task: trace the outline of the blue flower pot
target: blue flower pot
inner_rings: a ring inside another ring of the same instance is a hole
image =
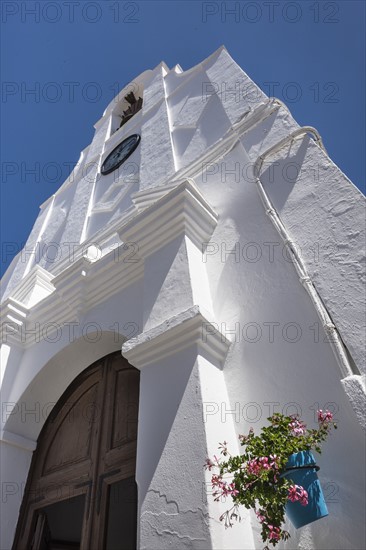
[[[296,529],[302,527],[319,519],[328,515],[328,510],[324,498],[320,483],[316,472],[320,468],[316,466],[315,458],[310,451],[301,451],[290,456],[285,469],[281,476],[290,479],[294,484],[302,486],[308,492],[308,504],[304,506],[298,502],[294,502],[288,501],[285,510],[286,514]]]

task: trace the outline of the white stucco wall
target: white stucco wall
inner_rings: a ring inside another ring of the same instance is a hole
[[[340,428],[324,446],[320,474],[330,513],[327,518],[293,534],[286,548],[357,550],[364,546],[364,454],[362,430],[364,395],[360,373],[364,372],[362,345],[363,294],[361,262],[364,257],[363,197],[308,135],[297,137],[267,159],[260,175],[263,187],[300,254],[312,282],[350,355],[348,375],[341,371],[318,314],[260,198],[252,169],[259,156],[299,127],[285,107],[268,99],[222,48],[191,70],[168,69],[164,63],[135,79],[143,90],[143,110],[111,136],[115,104],[111,104],[97,123],[94,140],[82,154],[77,168],[55,195],[44,204],[23,252],[12,264],[6,276],[2,323],[4,342],[3,388],[3,479],[21,486],[26,479],[32,452],[47,414],[23,414],[35,407],[48,412],[74,378],[97,358],[118,349],[141,371],[141,386],[136,479],[139,487],[139,548],[261,548],[255,520],[245,513],[241,524],[226,532],[218,520],[222,507],[201,491],[208,479],[202,463],[223,438],[237,451],[236,435],[252,426],[259,429],[272,412],[299,413],[313,426],[316,407],[333,409]],[[141,144],[129,159],[133,170],[104,177],[99,174],[100,163],[121,140],[132,133],[141,133]],[[21,497],[8,490],[5,501],[1,549],[11,548]],[[32,254],[38,248],[45,250],[52,241],[58,257]]]

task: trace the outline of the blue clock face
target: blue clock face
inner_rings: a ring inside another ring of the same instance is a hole
[[[110,173],[120,167],[135,150],[139,144],[141,137],[137,134],[133,134],[125,139],[118,145],[115,148],[107,157],[104,161],[101,170],[101,175],[106,175]]]

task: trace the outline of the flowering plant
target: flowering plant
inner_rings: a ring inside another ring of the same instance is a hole
[[[214,500],[219,501],[222,496],[231,495],[234,505],[219,518],[228,527],[233,525],[234,520],[240,519],[239,505],[254,509],[261,526],[262,540],[275,546],[280,540],[287,540],[290,536],[288,532],[282,529],[287,501],[298,502],[305,507],[308,503],[308,494],[302,486],[294,485],[292,481],[281,475],[284,471],[290,455],[297,452],[314,450],[321,453],[321,444],[327,437],[332,426],[337,427],[330,412],[318,410],[318,429],[308,429],[298,416],[285,416],[281,414],[275,414],[268,418],[270,425],[262,428],[260,435],[255,435],[252,427],[247,436],[240,435],[239,440],[244,449],[243,455],[231,456],[228,451],[226,440],[218,448],[225,459],[216,457],[212,460],[207,458],[205,466],[209,471],[216,469],[217,473],[213,473],[211,478]],[[269,550],[267,545],[264,550]]]

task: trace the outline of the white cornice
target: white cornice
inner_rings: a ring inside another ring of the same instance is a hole
[[[141,258],[137,258],[135,262],[129,261],[130,249],[124,249],[122,245],[96,262],[90,262],[87,258],[83,257],[76,261],[56,277],[52,278],[53,293],[30,308],[10,297],[5,301],[2,307],[1,318],[2,333],[4,342],[27,347],[42,339],[43,331],[47,326],[47,335],[52,329],[52,324],[56,329],[67,323],[73,323],[78,322],[82,314],[143,277],[143,262]],[[23,281],[27,282],[27,278]]]
[[[78,316],[82,310],[85,297],[85,279],[91,265],[91,261],[84,256],[76,261],[60,274],[53,279],[53,283],[59,296],[70,306],[71,310],[74,310]]]
[[[195,305],[189,309],[165,321],[160,325],[149,330],[127,341],[122,347],[123,356],[138,369],[157,362],[166,357],[172,356],[183,350],[197,345],[198,352],[222,367],[231,342],[216,328],[216,323],[209,321],[200,310],[199,306]]]
[[[29,273],[20,283],[13,295],[13,299],[20,303],[21,303],[30,308],[50,294],[55,290],[53,285],[51,282],[54,276],[38,265],[35,265]]]
[[[159,186],[136,192],[131,195],[131,198],[137,210],[141,211],[151,205],[173,189],[179,184],[175,182],[163,186]]]
[[[144,193],[143,202],[150,205],[136,214],[133,218],[120,220],[119,232],[123,242],[108,253],[94,261],[87,257],[88,250],[84,248],[84,255],[71,263],[56,276],[37,266],[23,279],[12,296],[4,303],[3,314],[7,337],[24,346],[32,345],[40,336],[41,328],[50,325],[59,326],[65,323],[77,322],[81,315],[100,303],[142,278],[144,273],[144,258],[170,241],[180,234],[185,234],[199,246],[209,239],[217,223],[217,215],[191,181],[186,180],[170,189],[154,190]],[[23,302],[28,299],[31,307]]]
[[[1,320],[1,343],[8,344],[14,344],[19,345],[21,341],[21,332],[30,310],[23,304],[17,301],[13,297],[8,297],[2,305],[0,318]]]
[[[134,242],[138,247],[138,254],[144,258],[174,239],[180,234],[184,233],[199,247],[209,239],[217,223],[218,216],[191,181],[185,180],[162,196],[152,204],[123,225],[118,232],[122,241]],[[143,199],[148,202],[147,193]]]
[[[144,269],[143,262],[140,257],[134,255],[134,251],[122,244],[121,245],[99,260],[92,265],[86,279],[85,297],[84,308],[85,311],[97,305],[118,292],[123,290],[143,277]]]
[[[47,319],[51,317],[58,322],[66,316],[68,321],[77,320],[81,315],[118,292],[119,292],[143,277],[143,261],[139,258],[129,261],[130,250],[125,248],[122,244],[101,258],[93,262],[84,257],[80,258],[69,267],[52,280],[56,289],[55,294],[59,300],[51,309],[46,301],[40,304],[32,313],[32,319]]]

